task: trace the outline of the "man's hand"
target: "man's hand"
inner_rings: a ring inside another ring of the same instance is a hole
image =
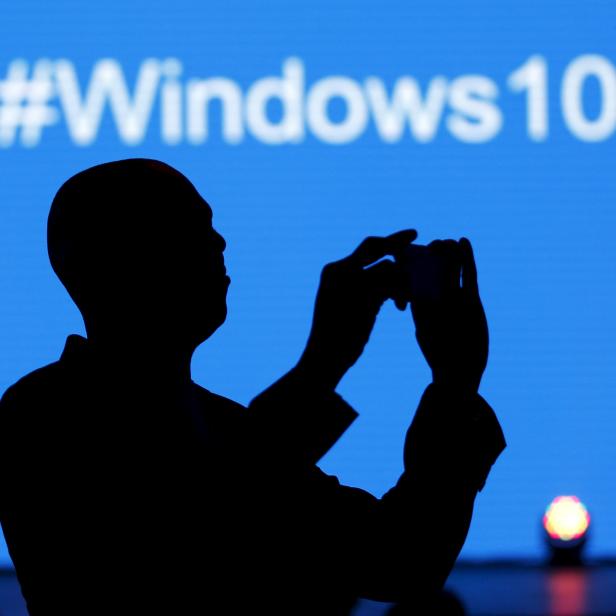
[[[389,298],[396,300],[398,306],[403,305],[404,283],[399,266],[391,260],[384,260],[372,265],[387,255],[398,257],[403,249],[418,236],[415,230],[404,230],[385,237],[370,237],[364,240],[352,254],[347,257],[324,266],[316,299],[312,328],[307,345],[295,371],[314,380],[323,386],[334,389],[343,376],[361,355],[369,337],[382,304]]]
[[[455,268],[461,275],[450,277],[452,283],[437,300],[411,301],[411,307],[416,329],[416,339],[432,371],[434,384],[457,392],[476,393],[487,363],[489,339],[487,322],[478,291],[477,274],[471,243],[464,237],[458,242],[451,240],[432,242],[429,247],[447,263],[447,267]]]

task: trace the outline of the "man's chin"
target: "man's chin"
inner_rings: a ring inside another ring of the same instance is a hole
[[[198,331],[199,345],[213,335],[221,325],[223,325],[227,316],[227,308],[226,304],[215,314],[208,314],[207,319],[202,317],[197,328]]]

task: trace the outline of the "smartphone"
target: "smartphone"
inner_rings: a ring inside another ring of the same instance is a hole
[[[410,301],[437,301],[453,289],[459,287],[460,281],[460,266],[459,259],[440,250],[436,250],[430,246],[411,244],[405,248],[402,256],[401,263],[408,285],[408,297]]]

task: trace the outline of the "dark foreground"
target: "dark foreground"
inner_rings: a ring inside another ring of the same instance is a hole
[[[608,616],[616,614],[616,562],[610,561],[594,564],[580,569],[550,569],[536,564],[519,562],[482,564],[461,563],[455,568],[446,586],[462,603],[468,616]],[[12,572],[6,571],[0,573],[0,616],[27,616],[16,579]],[[355,609],[352,616],[385,616],[392,606],[362,600]]]

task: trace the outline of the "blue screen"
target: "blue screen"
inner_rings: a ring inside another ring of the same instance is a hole
[[[256,2],[139,1],[109,0],[99,3],[18,1],[4,8],[0,28],[0,175],[1,342],[0,385],[3,390],[22,375],[59,357],[68,333],[85,333],[80,315],[49,267],[46,249],[46,217],[55,191],[71,174],[102,161],[146,156],[166,161],[188,176],[214,209],[214,225],[227,239],[226,262],[231,278],[228,322],[194,354],[193,380],[243,404],[293,366],[304,348],[321,266],[349,254],[364,237],[416,227],[420,244],[443,237],[472,239],[491,336],[490,361],[480,390],[501,420],[508,443],[477,500],[471,530],[463,552],[466,557],[541,556],[543,548],[539,522],[548,503],[559,494],[577,494],[593,516],[589,551],[596,556],[616,553],[615,441],[616,437],[616,158],[616,3],[610,0],[507,1],[471,0]],[[411,316],[386,303],[364,355],[340,385],[339,391],[361,415],[320,464],[344,482],[382,495],[401,474],[403,436],[430,375],[415,341]]]

